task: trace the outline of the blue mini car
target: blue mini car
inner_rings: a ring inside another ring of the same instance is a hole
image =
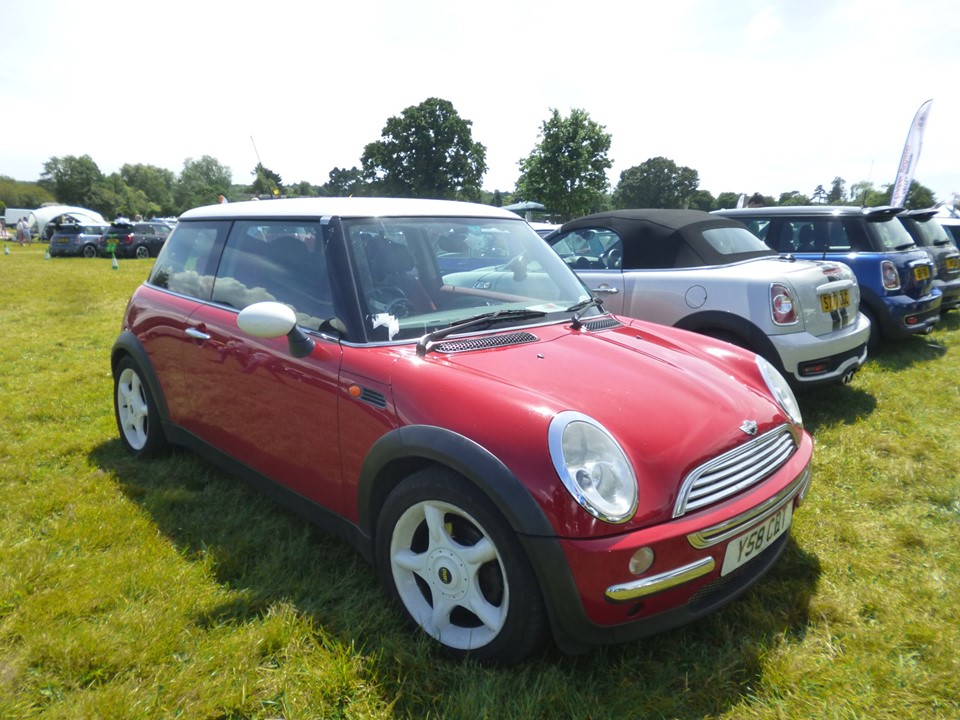
[[[845,263],[853,269],[861,290],[860,311],[869,317],[872,326],[870,344],[873,348],[882,339],[898,339],[930,332],[941,316],[942,292],[934,286],[936,269],[928,254],[917,246],[898,218],[903,208],[886,207],[864,208],[852,206],[779,206],[715,211],[719,214],[742,221],[772,249],[802,259],[827,260]]]

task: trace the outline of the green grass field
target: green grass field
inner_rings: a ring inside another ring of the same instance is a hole
[[[834,387],[799,397],[815,442],[814,481],[808,501],[795,516],[792,542],[775,570],[736,603],[696,624],[649,639],[566,658],[552,648],[510,670],[451,663],[406,628],[375,582],[374,572],[346,545],[184,451],[152,461],[133,461],[122,451],[115,428],[108,357],[128,296],[146,275],[153,261],[122,261],[114,271],[109,260],[44,259],[44,248],[10,245],[10,254],[0,254],[0,719],[31,718],[617,718],[889,718],[899,720],[960,717],[960,481],[957,458],[960,443],[960,317],[951,312],[932,335],[881,349],[849,387]]]

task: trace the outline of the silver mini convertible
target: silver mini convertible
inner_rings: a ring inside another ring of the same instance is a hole
[[[859,312],[860,290],[852,270],[843,263],[798,260],[771,250],[740,222],[695,210],[638,209],[603,212],[572,220],[547,237],[547,242],[573,268],[608,311],[702,333],[750,349],[775,364],[797,387],[849,381],[866,360],[870,321]]]

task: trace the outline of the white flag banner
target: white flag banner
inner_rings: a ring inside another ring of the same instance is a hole
[[[893,187],[891,196],[890,205],[894,207],[904,207],[922,145],[924,129],[932,102],[932,99],[925,102],[919,109],[916,114],[907,137]]]

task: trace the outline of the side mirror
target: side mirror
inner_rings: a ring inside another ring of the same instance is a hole
[[[316,343],[297,326],[296,315],[290,307],[276,302],[259,302],[242,309],[238,316],[237,323],[240,329],[253,336],[263,338],[275,338],[287,335],[291,354],[298,358],[308,356]]]

